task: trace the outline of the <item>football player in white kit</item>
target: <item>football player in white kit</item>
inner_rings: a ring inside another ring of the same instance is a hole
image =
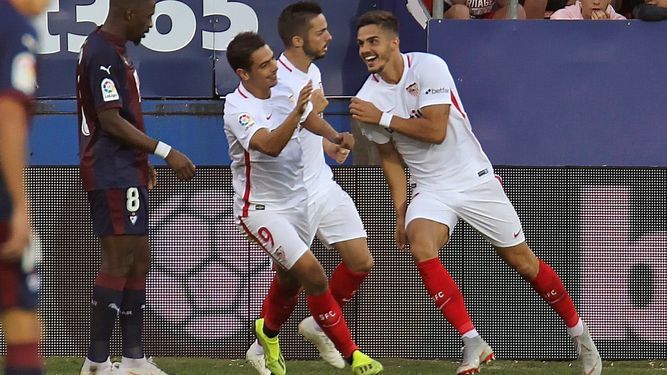
[[[325,161],[323,147],[329,156],[341,163],[350,155],[348,150],[309,131],[301,130],[299,134],[304,158],[304,174],[305,186],[308,193],[309,233],[310,241],[316,235],[327,248],[335,248],[343,260],[333,272],[330,281],[330,289],[337,303],[341,306],[352,299],[373,265],[373,259],[368,249],[365,230],[353,201],[333,179],[332,171]],[[274,89],[274,95],[296,97],[303,86],[312,81],[314,90],[313,96],[324,98],[320,69],[312,62],[324,57],[332,37],[328,30],[327,22],[321,8],[317,3],[307,1],[290,4],[282,11],[278,21],[278,29],[286,50],[278,59],[278,83]],[[346,364],[331,341],[316,323],[313,317],[308,317],[299,324],[299,333],[316,345],[322,358],[334,367],[343,368]],[[265,368],[262,348],[256,340],[247,351],[246,358],[261,374],[268,374]],[[279,280],[277,274],[273,281],[272,290],[287,293],[286,298],[299,294],[299,283],[289,285],[287,280]],[[324,106],[311,110],[309,106],[304,115],[307,121],[323,121],[320,114]],[[297,302],[296,298],[288,298],[293,309]],[[275,287],[278,282],[282,288]],[[313,117],[308,116],[313,112]]]
[[[294,104],[286,97],[273,96],[271,88],[277,84],[277,64],[272,51],[257,33],[245,32],[237,35],[230,43],[227,50],[228,61],[242,81],[237,89],[226,96],[224,108],[224,129],[228,140],[235,195],[234,210],[238,225],[245,235],[271,257],[281,280],[297,283],[306,291],[308,308],[319,325],[350,364],[354,374],[365,375],[382,373],[382,365],[360,351],[354,342],[339,305],[332,295],[324,269],[309,249],[309,233],[308,196],[304,182],[304,165],[298,130],[307,108],[312,106],[310,99],[312,85],[309,81],[300,91]],[[275,292],[283,286],[279,282],[273,284],[263,308],[263,317],[255,321],[255,333],[263,348],[266,368],[276,375],[284,375],[286,371],[278,340],[279,331],[286,318],[284,305],[290,305],[291,296]],[[329,131],[331,141],[339,141],[343,138]],[[292,108],[289,113],[284,108]]]
[[[601,362],[599,354],[587,328],[582,322],[569,295],[558,276],[550,266],[538,259],[526,243],[520,220],[494,173],[492,166],[471,129],[470,123],[447,65],[440,57],[426,53],[400,53],[397,20],[391,13],[384,11],[372,11],[360,16],[357,25],[357,40],[360,56],[371,74],[349,106],[354,119],[358,120],[363,134],[376,144],[396,211],[397,223],[395,234],[398,248],[408,245],[425,287],[444,317],[458,330],[464,343],[463,358],[457,374],[478,373],[480,364],[494,359],[493,350],[478,334],[468,314],[459,288],[439,260],[438,252],[446,243],[459,218],[467,222],[492,244],[501,258],[531,284],[534,289],[561,317],[576,345],[584,374],[601,374]],[[408,166],[414,188],[409,206],[403,162]]]

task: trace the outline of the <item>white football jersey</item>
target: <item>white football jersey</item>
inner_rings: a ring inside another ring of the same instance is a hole
[[[323,138],[305,129],[301,128],[299,132],[299,137],[303,151],[304,163],[304,176],[306,189],[308,190],[309,202],[313,202],[323,198],[328,191],[327,187],[333,182],[333,175],[330,168],[326,163],[323,151]],[[278,60],[278,84],[274,89],[277,95],[281,95],[291,97],[294,105],[302,88],[311,80],[314,89],[323,89],[320,70],[315,64],[311,63],[307,74],[298,69],[282,54]],[[313,107],[309,105],[302,118],[304,119],[309,115]]]
[[[227,95],[224,105],[224,129],[228,141],[235,196],[234,211],[236,216],[247,217],[250,210],[282,210],[297,206],[297,203],[307,199],[307,193],[303,180],[303,160],[301,147],[296,132],[282,151],[276,158],[250,148],[250,141],[255,132],[263,128],[270,130],[277,128],[286,117],[281,115],[280,104],[271,98],[265,100],[256,98],[240,84],[235,91]]]
[[[422,116],[421,109],[428,106],[443,104],[450,105],[450,109],[445,141],[440,144],[429,144],[397,133],[375,124],[360,124],[362,134],[375,143],[382,144],[393,141],[397,150],[401,154],[411,173],[411,181],[419,187],[438,190],[461,190],[481,183],[494,177],[492,166],[473,133],[466,113],[460,99],[453,79],[445,62],[438,56],[426,53],[410,53],[402,55],[404,62],[403,74],[398,84],[385,83],[377,74],[371,74],[356,96],[363,100],[370,101],[381,110],[402,118],[418,118]]]

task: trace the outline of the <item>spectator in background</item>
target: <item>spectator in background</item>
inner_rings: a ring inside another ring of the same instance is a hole
[[[567,6],[566,7],[555,12],[551,15],[550,19],[555,20],[626,20],[625,16],[618,14],[610,4],[610,0],[578,0],[575,4]]]
[[[644,3],[639,4],[634,8],[633,13],[633,17],[646,21],[654,21],[667,20],[667,0],[649,0]]]
[[[444,19],[508,19],[510,0],[445,0],[445,4]],[[517,10],[517,19],[543,19],[547,4],[547,0],[522,0],[523,5],[518,5]],[[422,0],[427,8],[432,12],[434,0]]]

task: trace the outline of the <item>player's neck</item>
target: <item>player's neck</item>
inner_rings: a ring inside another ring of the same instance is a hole
[[[123,26],[119,25],[114,22],[108,17],[105,23],[101,26],[101,30],[116,37],[117,38],[123,41],[127,41],[127,36]]]
[[[405,67],[403,57],[399,52],[393,59],[389,61],[385,67],[379,75],[385,82],[391,84],[395,84],[399,83],[403,75]]]
[[[294,67],[303,72],[307,73],[311,63],[312,65],[312,60],[307,56],[303,52],[303,50],[299,50],[292,48],[284,50],[284,55]]]
[[[248,82],[241,82],[241,83],[245,89],[249,92],[256,98],[264,100],[265,99],[269,99],[271,94],[271,88],[257,87]]]

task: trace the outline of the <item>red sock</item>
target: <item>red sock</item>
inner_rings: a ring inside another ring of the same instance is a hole
[[[533,288],[551,307],[562,319],[569,328],[573,327],[579,322],[579,316],[573,303],[561,280],[555,271],[548,265],[539,259],[539,268],[537,276],[531,282]]]
[[[275,275],[268,293],[263,302],[262,309],[260,316],[265,319],[264,323],[267,328],[273,331],[279,331],[281,327],[291,315],[297,304],[300,291],[300,287],[295,290],[287,287],[281,284],[279,277]]]
[[[464,304],[463,296],[454,280],[444,267],[438,257],[416,264],[426,289],[440,311],[453,327],[462,335],[475,328]]]
[[[8,371],[10,369],[15,371],[31,369],[32,370],[37,370],[42,369],[43,365],[42,359],[38,350],[38,343],[28,343],[24,344],[7,344],[7,354],[5,360],[5,366]]]
[[[336,268],[333,273],[330,280],[330,288],[332,295],[340,307],[351,300],[358,290],[361,284],[369,274],[368,272],[355,272],[350,270],[344,263],[340,263]]]
[[[331,339],[335,346],[341,353],[344,358],[350,358],[354,352],[360,348],[353,342],[350,331],[343,316],[342,311],[331,293],[329,288],[325,293],[315,296],[309,295],[307,298],[308,306],[312,315],[318,324],[329,338]]]

